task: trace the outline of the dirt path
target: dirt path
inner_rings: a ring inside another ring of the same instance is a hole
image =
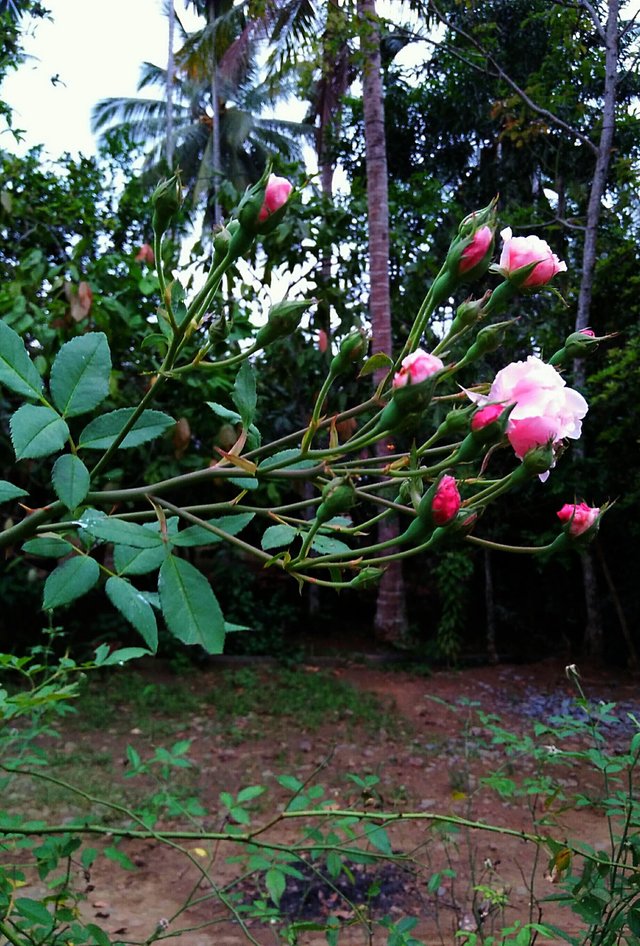
[[[215,732],[213,714],[205,708],[175,733],[175,739],[192,738],[190,755],[198,767],[199,792],[205,809],[219,812],[218,793],[260,783],[274,791],[276,811],[290,796],[275,783],[282,772],[323,784],[333,806],[449,814],[524,831],[536,830],[526,804],[539,808],[546,800],[538,795],[514,798],[483,786],[482,779],[496,771],[516,783],[537,773],[533,760],[509,760],[503,745],[494,745],[476,710],[497,714],[515,732],[531,731],[534,715],[546,706],[553,712],[567,705],[572,693],[561,665],[549,662],[521,667],[500,666],[422,676],[349,665],[323,671],[372,693],[396,710],[398,725],[363,730],[355,719],[307,732],[290,720],[285,734],[260,721],[244,719],[236,719],[233,739]],[[517,838],[483,831],[457,831],[415,822],[396,824],[388,830],[393,849],[413,852],[406,874],[381,880],[397,892],[380,907],[394,921],[408,914],[418,918],[413,934],[426,943],[452,943],[457,929],[475,928],[474,907],[488,913],[484,928],[529,919],[532,893],[537,900],[557,892],[549,880],[546,857],[536,859],[536,847]],[[171,939],[175,946],[239,946],[247,941],[238,924],[211,894],[211,887],[194,865],[205,866],[218,889],[238,875],[239,865],[226,862],[232,849],[195,841],[183,843],[185,853],[154,842],[125,841],[122,847],[137,869],[125,872],[101,857],[87,876],[85,916],[105,927],[116,940],[142,942],[169,919],[169,933],[187,927],[191,930]],[[560,811],[561,805],[548,800],[549,832],[559,840],[578,837],[606,850],[608,843],[607,824],[596,807]],[[350,904],[325,885],[315,906],[320,919],[332,914],[341,925],[340,944],[387,943],[387,933],[380,929],[369,941]],[[143,754],[151,740],[135,726],[118,732],[72,733],[71,745],[91,744],[124,763],[127,742]],[[587,671],[584,684],[599,698],[635,701],[638,687],[605,674]],[[564,792],[600,792],[594,776],[569,767],[558,777]],[[276,924],[267,919],[247,921],[248,931],[261,946],[283,942]],[[572,931],[580,925],[570,912],[547,905],[544,918]],[[264,835],[271,842],[295,841],[296,831],[288,824]],[[362,792],[344,773],[380,778],[371,792]],[[203,692],[219,683],[219,670],[201,673],[194,682]],[[312,930],[299,934],[300,946],[326,944],[324,934]],[[272,809],[261,800],[256,803],[255,822],[267,821]],[[213,831],[224,824],[223,816],[206,817],[204,826]],[[247,881],[239,888],[245,899],[257,891]],[[188,896],[195,902],[185,914],[175,916]],[[200,927],[219,916],[219,924]],[[234,905],[242,911],[242,898]]]

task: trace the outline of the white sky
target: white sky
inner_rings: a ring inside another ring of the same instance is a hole
[[[0,146],[10,150],[21,150],[43,142],[52,158],[65,152],[95,153],[95,140],[90,130],[90,116],[93,105],[102,98],[135,95],[141,64],[145,59],[164,67],[167,58],[168,36],[167,20],[162,11],[162,0],[60,0],[45,0],[45,6],[51,10],[52,20],[37,20],[33,34],[25,38],[25,51],[35,57],[7,76],[0,90],[0,96],[14,108],[14,127],[26,130],[25,145],[16,146],[12,135],[0,126]],[[197,24],[195,17],[184,12],[184,0],[176,3],[177,12],[187,28],[194,28]],[[50,80],[57,74],[61,81],[54,85]]]

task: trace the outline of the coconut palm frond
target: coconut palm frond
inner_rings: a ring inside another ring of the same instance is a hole
[[[140,91],[150,86],[165,86],[167,79],[167,70],[145,60],[140,67],[140,77],[137,86],[137,90]]]
[[[108,98],[100,101],[93,107],[91,119],[91,128],[94,133],[105,130],[107,126],[118,123],[120,125],[142,126],[158,121],[166,121],[166,102],[156,99],[122,98]],[[175,119],[179,121],[180,117],[184,114],[184,110],[180,105],[174,106]]]

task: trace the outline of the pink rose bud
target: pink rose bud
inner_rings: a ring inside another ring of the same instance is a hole
[[[287,179],[271,174],[265,190],[264,201],[258,215],[258,221],[263,222],[272,214],[286,204],[293,188],[291,183]]]
[[[557,514],[558,518],[564,523],[569,523],[568,531],[571,536],[579,536],[591,528],[597,521],[600,515],[600,508],[589,507],[586,503],[582,502],[577,504],[565,504]]]
[[[495,421],[500,417],[504,410],[504,406],[499,404],[488,404],[477,411],[472,418],[470,426],[472,431],[477,431],[482,429]]]
[[[458,266],[458,271],[459,275],[463,275],[471,270],[481,263],[492,246],[493,238],[493,232],[490,227],[485,225],[475,232],[470,243],[462,252]]]
[[[595,332],[590,328],[584,328],[580,330],[580,334],[590,337],[595,337]]]
[[[456,517],[461,505],[461,499],[455,479],[452,475],[446,475],[441,478],[431,505],[431,512],[433,523],[437,526],[443,526],[449,523]]]
[[[444,368],[444,363],[437,357],[418,348],[416,351],[406,356],[401,363],[401,369],[393,377],[392,388],[404,387],[407,383],[416,384],[421,382]]]
[[[532,264],[536,264],[530,273],[519,283],[519,287],[530,288],[539,287],[547,284],[556,273],[567,271],[566,263],[559,260],[546,242],[534,235],[523,237],[513,237],[511,228],[505,228],[500,234],[504,242],[498,269],[508,278],[518,275],[518,271]]]
[[[147,243],[143,243],[135,257],[135,262],[144,262],[151,266],[154,262],[154,253],[152,247]]]

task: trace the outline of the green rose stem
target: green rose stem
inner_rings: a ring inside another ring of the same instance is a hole
[[[420,339],[431,315],[437,306],[451,294],[457,282],[450,274],[445,263],[441,268],[430,288],[416,316],[406,342],[396,362],[396,368],[400,363],[403,357],[412,352],[418,347]]]
[[[170,292],[167,291],[167,287],[162,260],[162,234],[154,229],[153,245],[154,257],[156,264],[156,270],[161,298],[166,308],[172,330],[177,333],[178,328],[171,302]]]
[[[164,830],[119,828],[112,825],[83,822],[33,827],[23,825],[12,827],[10,833],[21,837],[34,835],[55,836],[77,831],[90,834],[140,840],[155,840],[173,847],[188,856],[186,849],[170,843],[179,840],[193,842],[216,841],[252,845],[268,850],[290,853],[292,849],[284,844],[260,840],[259,835],[282,821],[291,821],[297,819],[316,819],[345,818],[376,822],[385,827],[398,823],[419,821],[438,825],[447,824],[514,838],[546,847],[553,839],[547,836],[454,815],[429,812],[378,811],[330,808],[326,809],[310,809],[282,812],[267,825],[245,832]],[[92,804],[118,808],[131,818],[136,817],[132,811],[106,802],[60,780],[42,773],[2,766],[2,770],[14,775],[36,776],[78,794]],[[575,854],[597,865],[616,866],[632,873],[637,869],[632,865],[620,865],[602,858],[600,852],[591,853],[580,846],[573,847],[567,842],[564,846]],[[362,850],[330,843],[315,842],[295,846],[295,852],[306,853],[319,850],[334,851],[348,856]],[[390,855],[369,850],[366,856],[387,861]],[[204,869],[198,864],[198,872]]]
[[[162,364],[159,370],[157,380],[148,390],[120,432],[90,472],[92,478],[98,475],[104,468],[148,405],[171,375],[174,364],[184,342],[188,329],[194,322],[193,308],[195,303],[192,303],[181,325],[177,326]],[[213,296],[224,273],[235,259],[230,254],[219,265],[209,278],[213,287],[205,298],[205,302],[209,300],[209,295]]]
[[[192,361],[185,365],[172,369],[171,376],[174,377],[198,368],[208,370],[213,370],[222,367],[228,367],[243,362],[252,355],[261,350],[261,346],[257,345],[252,346],[246,350],[235,355],[215,361],[203,361],[211,346],[209,345],[199,351]]]
[[[165,844],[186,857],[197,871],[210,885],[220,900],[238,921],[246,937],[256,946],[261,946],[251,934],[229,899],[221,891],[210,876],[208,871],[192,852],[178,844],[177,840],[187,840],[176,834],[171,836],[146,825],[142,818],[133,810],[113,802],[89,794],[76,786],[47,774],[17,767],[0,765],[0,769],[10,774],[35,777],[56,785],[87,800],[92,805],[98,805],[122,814],[129,820],[140,825],[140,829],[115,829],[116,836],[143,838]],[[100,825],[87,826],[81,822],[75,826],[76,830],[86,834],[108,835],[108,827]],[[62,826],[46,826],[40,833],[55,835],[69,832],[73,827],[67,826],[66,832],[61,831]],[[14,946],[23,946],[22,942],[11,940]],[[17,832],[12,829],[11,834],[26,834],[23,830]],[[195,831],[190,833],[195,838],[201,835]],[[29,830],[29,834],[37,832]],[[255,843],[261,845],[260,840]],[[29,944],[33,942],[30,937]]]
[[[232,535],[204,520],[187,512],[183,509],[159,497],[151,496],[149,497],[160,506],[192,524],[197,525],[210,532],[220,538],[251,554],[266,563],[273,561],[273,556]]]
[[[246,459],[254,459],[272,451],[275,448],[282,447],[301,439],[309,428],[305,427],[282,437],[263,446],[250,451],[244,455]],[[377,406],[377,402],[375,398],[371,398],[355,407],[336,415],[322,419],[318,423],[318,428],[325,428],[330,426],[333,422],[337,423],[356,416],[368,410],[373,406]],[[306,458],[301,453],[293,463]],[[344,452],[344,444],[339,447],[340,452]],[[336,450],[332,452],[335,454]]]
[[[555,541],[544,546],[515,546],[483,539],[472,535],[465,536],[465,541],[484,548],[518,554],[535,554],[549,551],[552,547]]]
[[[6,547],[17,543],[33,534],[40,525],[50,522],[51,518],[55,518],[57,515],[62,514],[66,511],[66,506],[58,500],[40,509],[36,510],[18,523],[10,528],[0,533],[0,548]]]
[[[31,946],[33,940],[30,938],[20,938],[15,932],[5,921],[0,921],[0,933],[14,946]]]

